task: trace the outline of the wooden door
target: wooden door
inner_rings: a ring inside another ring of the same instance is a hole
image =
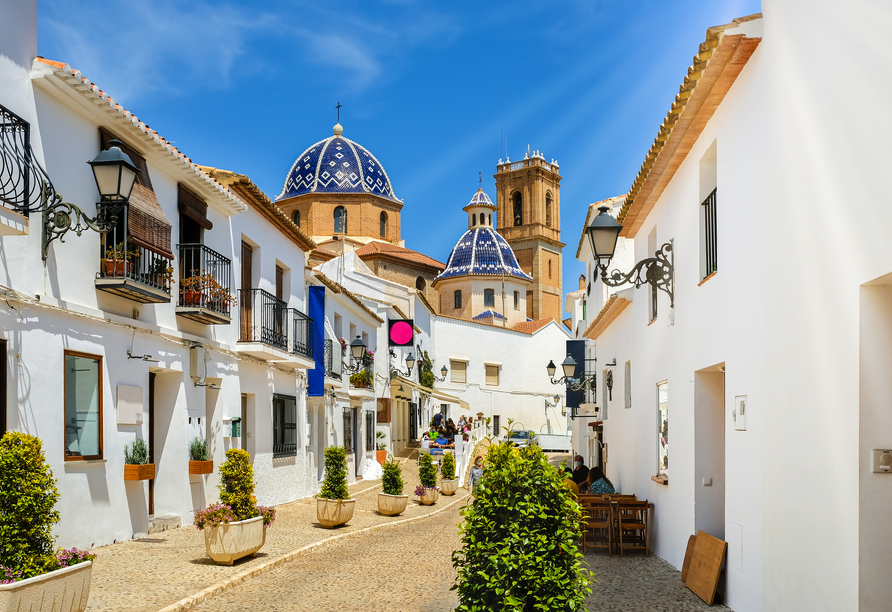
[[[155,456],[154,452],[155,448],[155,387],[156,373],[150,372],[149,375],[148,401],[148,425],[149,447],[149,464],[155,464]],[[154,515],[154,479],[150,479],[148,483],[148,512],[149,516]]]
[[[253,248],[247,243],[242,240],[241,259],[241,288],[243,291],[240,296],[239,302],[240,312],[240,339],[243,341],[249,341],[253,340],[252,336],[253,318],[253,306],[252,299],[253,295],[250,291],[253,287],[252,269],[253,265]]]

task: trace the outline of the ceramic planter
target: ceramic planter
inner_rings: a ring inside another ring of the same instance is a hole
[[[353,516],[355,505],[355,499],[347,500],[341,500],[321,498],[317,498],[317,520],[323,527],[330,528],[345,524],[351,520]]]
[[[424,494],[420,498],[420,502],[424,505],[433,505],[438,500],[440,492],[435,488],[426,488]]]
[[[104,259],[102,260],[106,273],[106,277],[122,277],[126,275],[131,275],[133,266],[129,261],[121,260],[116,260]]]
[[[450,496],[455,494],[458,488],[459,481],[456,477],[456,479],[440,479],[442,495]]]
[[[189,475],[200,475],[213,473],[213,460],[199,461],[189,460]]]
[[[182,293],[183,305],[190,307],[197,307],[202,306],[202,302],[203,294],[199,291],[183,290]]]
[[[89,595],[92,567],[92,562],[85,562],[35,577],[9,584],[0,584],[0,612],[54,612],[58,611],[73,612],[82,612],[86,609]]]
[[[405,511],[408,501],[409,495],[393,495],[382,493],[378,493],[378,512],[386,516],[393,516],[398,515]]]
[[[377,462],[383,466],[386,462],[387,458],[387,450],[376,450],[376,458]]]
[[[205,527],[204,532],[207,555],[219,564],[232,566],[235,560],[256,553],[265,543],[266,529],[263,525],[263,517],[256,517],[242,521],[225,523],[212,527]]]
[[[124,480],[132,480],[136,481],[141,480],[149,480],[155,478],[155,464],[143,464],[139,465],[131,464],[125,464],[124,469]]]

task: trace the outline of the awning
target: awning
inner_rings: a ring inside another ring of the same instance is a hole
[[[212,223],[207,217],[207,203],[186,188],[182,184],[178,184],[178,209],[181,213],[194,220],[206,230],[210,230],[214,227]]]

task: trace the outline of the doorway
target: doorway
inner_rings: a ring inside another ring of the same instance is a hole
[[[361,451],[362,446],[361,442],[360,431],[359,408],[355,407],[352,407],[352,421],[353,439],[354,461],[355,476],[358,476],[360,471]]]
[[[413,402],[409,402],[409,418],[410,422],[409,427],[409,438],[410,442],[415,442],[418,438],[418,431],[419,417],[420,415],[417,403]]]
[[[724,363],[694,372],[694,433],[695,447],[694,452],[695,532],[701,530],[721,540],[725,540],[725,412],[724,405],[725,387],[724,383],[725,371]]]

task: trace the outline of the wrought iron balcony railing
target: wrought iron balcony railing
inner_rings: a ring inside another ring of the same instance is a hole
[[[236,301],[230,290],[231,260],[202,244],[178,244],[179,256],[180,280],[178,308],[199,308],[216,312],[228,317],[231,304]]]
[[[171,285],[174,281],[172,263],[170,259],[131,241],[126,226],[127,207],[125,207],[120,223],[108,233],[102,234],[101,247],[100,268],[96,278],[103,280],[97,283],[97,288],[143,303],[170,302]],[[132,286],[122,281],[133,280],[144,287]]]
[[[304,313],[297,309],[291,308],[289,311],[291,323],[291,333],[290,344],[292,353],[309,358],[313,358],[312,336],[313,338],[313,320]]]
[[[239,342],[259,342],[283,350],[288,350],[288,309],[286,303],[263,289],[240,289],[238,295],[240,329]]]

